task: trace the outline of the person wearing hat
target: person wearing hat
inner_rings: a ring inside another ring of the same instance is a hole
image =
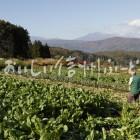
[[[135,65],[131,65],[129,69],[129,71],[128,71],[131,76],[129,82],[129,91],[130,91],[128,95],[128,98],[127,99],[129,103],[131,103],[135,101],[139,100],[140,90],[140,75],[139,77],[136,73],[136,69]]]

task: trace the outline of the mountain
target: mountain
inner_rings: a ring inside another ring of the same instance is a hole
[[[107,39],[113,37],[117,36],[114,34],[103,33],[99,32],[94,32],[96,33],[90,33],[84,36],[77,38],[76,38],[72,40],[83,41],[95,41]],[[35,36],[31,36],[31,41],[39,40],[43,42],[41,43],[46,43],[47,39],[48,40],[52,42],[53,40],[53,42],[65,40],[63,39],[57,39],[59,38],[52,39],[48,39],[43,37]]]
[[[82,50],[82,48],[80,48],[84,45],[85,47],[87,42],[79,40],[59,40],[61,39],[56,40],[52,39],[53,40],[47,40],[48,45],[54,47],[60,47],[72,50]]]
[[[77,38],[76,39],[76,40],[89,41],[95,41],[107,39],[113,37],[117,35],[104,33],[96,32],[94,33],[90,33],[84,36]]]
[[[111,37],[113,38],[104,39],[106,40],[92,41],[88,41],[72,40],[49,40],[47,41],[48,45],[55,47],[60,47],[72,50],[80,50],[86,52],[94,52],[111,51],[121,50],[128,51],[140,51],[140,39],[136,38],[132,38],[116,37]]]
[[[101,51],[114,51],[118,50],[131,51],[140,51],[140,39],[136,38],[130,38],[118,37],[115,37],[111,38],[99,41],[91,42],[87,44],[88,48],[90,48],[89,50],[98,52]]]
[[[80,39],[80,38],[75,40],[71,40],[57,39],[47,39],[39,37],[31,37],[31,40],[41,40],[43,44],[47,43],[50,46],[55,47],[59,47],[71,50],[78,50],[86,52],[90,52],[91,53],[95,52],[112,51],[120,50],[127,51],[140,51],[140,38],[136,38],[122,37],[109,37],[111,34],[110,35],[106,35],[106,39],[100,40],[97,39],[97,36],[96,37],[97,40],[95,42],[94,40],[95,38],[93,40],[93,41],[86,41],[86,39],[89,40],[92,38],[85,37],[85,40],[84,37]],[[95,33],[94,33],[92,37],[95,37],[95,34],[97,35],[98,34],[99,36],[99,33]],[[105,38],[105,34],[103,34],[102,37],[104,36]],[[107,38],[108,36],[109,38]]]

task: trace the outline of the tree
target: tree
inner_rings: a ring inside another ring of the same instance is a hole
[[[33,58],[40,58],[38,57],[45,58],[50,58],[50,52],[49,48],[47,44],[44,45],[40,42],[42,41],[36,41],[38,40],[34,41],[34,42],[31,47],[30,50],[32,59]]]
[[[0,57],[6,57],[23,58],[28,58],[29,56],[29,45],[30,39],[28,33],[29,32],[22,27],[12,24],[9,22],[3,21],[5,20],[0,20]]]
[[[47,43],[43,46],[42,47],[40,51],[40,54],[42,58],[50,58],[51,57],[49,47]]]

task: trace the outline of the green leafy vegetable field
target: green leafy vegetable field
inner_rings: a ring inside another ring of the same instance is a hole
[[[60,84],[55,85],[47,84],[42,84],[38,81],[25,79],[18,79],[7,76],[1,76],[0,79],[0,139],[3,140],[131,140],[140,139],[140,118],[139,103],[133,104],[131,105],[127,104],[125,100],[121,99],[120,94],[108,89],[98,89],[92,92],[90,91],[86,91],[80,88],[67,88]]]

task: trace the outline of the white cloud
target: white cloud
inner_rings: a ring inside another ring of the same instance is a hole
[[[134,19],[136,20],[129,21],[128,24],[129,26],[133,26],[140,27],[140,19]]]
[[[140,19],[135,19],[130,21],[129,21],[118,24],[108,27],[107,26],[104,30],[104,32],[116,35],[117,36],[128,37],[132,37],[136,38],[134,37],[138,38],[136,37],[140,38]]]

